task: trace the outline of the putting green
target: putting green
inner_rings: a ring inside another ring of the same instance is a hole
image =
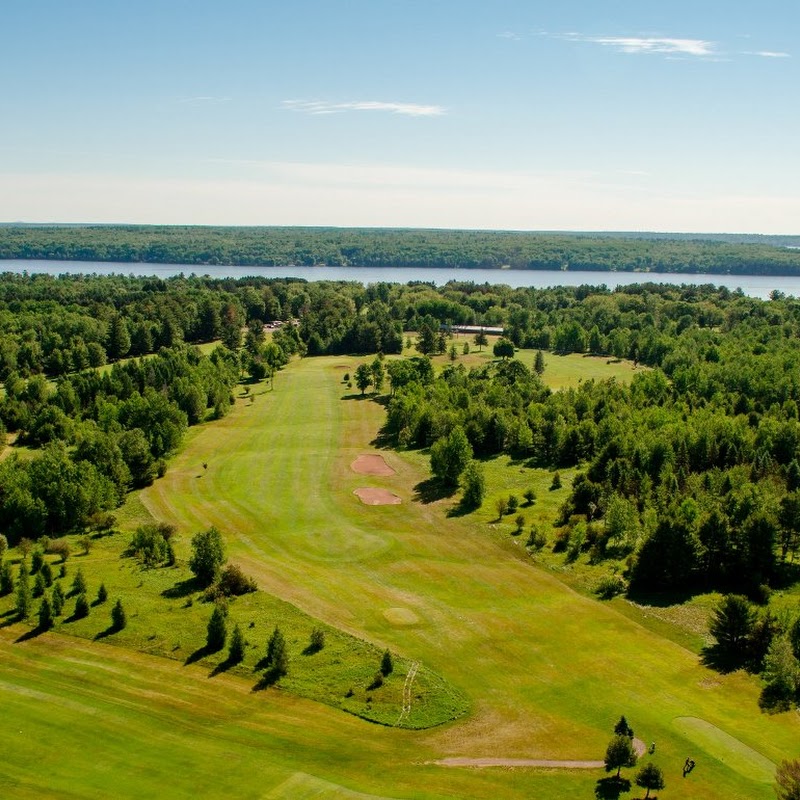
[[[673,722],[678,731],[709,754],[744,777],[764,783],[771,783],[774,779],[776,765],[768,759],[755,750],[711,723],[697,717],[676,717]]]

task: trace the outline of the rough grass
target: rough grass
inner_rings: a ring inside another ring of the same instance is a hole
[[[769,798],[770,786],[741,772],[672,723],[677,716],[701,718],[773,763],[796,754],[800,725],[797,715],[762,716],[757,710],[758,682],[745,674],[718,675],[701,666],[695,654],[609,605],[575,592],[548,570],[539,569],[511,535],[508,517],[498,524],[489,505],[467,516],[446,516],[458,497],[423,502],[417,487],[428,477],[427,457],[421,453],[389,454],[396,476],[370,478],[372,485],[390,488],[405,500],[402,506],[365,507],[351,493],[366,480],[348,468],[355,457],[369,448],[383,418],[383,408],[370,399],[353,399],[340,378],[359,361],[342,357],[295,362],[276,378],[274,394],[257,387],[254,403],[243,397],[225,420],[194,429],[166,476],[140,495],[149,514],[179,526],[178,557],[185,561],[191,534],[214,523],[224,532],[232,559],[257,579],[261,588],[318,620],[396,654],[398,663],[418,661],[471,700],[470,717],[428,731],[410,732],[369,724],[323,703],[308,703],[280,688],[252,694],[253,678],[230,673],[209,678],[210,664],[189,665],[161,659],[161,684],[145,705],[156,717],[171,700],[172,683],[200,693],[189,711],[176,711],[169,719],[228,712],[216,699],[209,709],[206,690],[226,699],[229,686],[247,698],[236,704],[236,736],[229,740],[231,720],[196,724],[202,773],[220,770],[205,794],[220,797],[234,769],[245,773],[268,754],[269,764],[258,797],[300,772],[367,794],[412,797],[539,797],[590,796],[597,776],[538,770],[443,770],[423,762],[448,756],[577,759],[601,758],[615,722],[623,712],[644,741],[657,741],[659,762],[672,777],[690,752],[701,767],[691,776],[692,798]],[[79,792],[90,797],[94,765],[105,750],[104,726],[117,723],[97,713],[69,742],[70,765],[60,765],[48,786],[64,790],[68,770]],[[525,518],[548,517],[569,491],[547,492],[548,472],[487,464],[489,497],[534,485],[539,499]],[[16,645],[3,645],[20,661],[16,683],[54,693],[63,666],[55,652],[48,670],[40,661],[48,643],[67,640],[51,634]],[[152,747],[135,736],[134,752],[144,774],[125,791],[133,797],[151,794],[160,776],[186,768],[180,745],[158,765]],[[84,643],[94,659],[105,649],[132,661],[116,677],[125,692],[146,657],[125,649]],[[12,725],[44,712],[29,708],[38,701],[18,693]],[[57,741],[42,722],[30,750],[40,754]],[[99,702],[115,689],[92,673],[85,678]],[[79,711],[58,705],[62,735],[72,719],[86,721]],[[76,678],[65,699],[87,702]],[[256,630],[265,637],[276,618],[265,613]],[[194,624],[202,626],[210,609],[195,601],[191,610],[203,609]],[[143,738],[164,725],[159,721],[135,730]],[[32,759],[16,745],[11,757],[23,757],[34,775]],[[9,661],[0,657],[0,680],[8,681]],[[246,777],[239,796],[255,796]],[[112,562],[122,577],[130,567],[117,559]],[[270,725],[248,722],[274,712]],[[246,604],[237,599],[230,614],[239,614]],[[177,600],[171,620],[183,619]],[[141,506],[130,511],[133,520],[143,515]],[[298,625],[295,648],[305,639]],[[99,549],[85,560],[101,559]],[[561,471],[566,488],[571,474]]]

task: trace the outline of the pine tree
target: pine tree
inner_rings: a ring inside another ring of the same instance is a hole
[[[81,569],[79,568],[76,573],[73,580],[71,590],[71,596],[86,594],[87,590],[87,586],[86,581]]]
[[[636,765],[637,757],[633,747],[632,740],[629,736],[616,734],[611,740],[608,745],[604,761],[606,771],[610,772],[616,769],[617,773],[616,777],[619,777],[622,766],[628,767],[632,767]]]
[[[288,655],[286,651],[286,645],[284,636],[277,625],[276,626],[268,642],[266,660],[266,671],[272,678],[277,679],[285,675],[288,670]]]
[[[99,604],[106,602],[108,595],[105,585],[102,582],[99,588],[97,594],[96,602]]]
[[[222,605],[217,604],[213,611],[207,627],[207,636],[206,649],[210,652],[218,652],[224,648],[227,635],[226,615]]]
[[[0,569],[0,596],[5,596],[12,593],[14,589],[14,580],[11,565],[8,563],[4,563]]]
[[[535,358],[534,366],[534,370],[538,375],[542,375],[545,369],[545,361],[543,353],[541,350],[537,350]]]
[[[119,631],[125,628],[127,624],[127,617],[120,598],[118,598],[111,611],[112,628],[116,631]]]
[[[20,619],[27,619],[31,612],[32,599],[28,569],[24,561],[20,565],[17,583],[16,610]]]
[[[42,597],[45,591],[46,587],[46,583],[44,577],[41,572],[37,572],[34,582],[33,590],[32,594],[34,598]]]
[[[39,607],[38,618],[39,623],[38,627],[40,631],[46,631],[52,629],[54,622],[54,617],[50,601],[48,600],[47,596],[44,596]]]
[[[53,588],[51,604],[52,610],[54,617],[60,616],[62,612],[65,599],[60,583],[56,583]]]
[[[388,649],[384,651],[381,662],[380,671],[383,676],[387,676],[393,672],[393,661],[389,650]]]
[[[236,624],[232,634],[228,654],[228,662],[233,665],[241,663],[244,660],[246,643],[244,637],[238,624]]]
[[[77,619],[85,618],[89,615],[90,607],[86,595],[82,593],[78,595],[75,606],[74,617]]]

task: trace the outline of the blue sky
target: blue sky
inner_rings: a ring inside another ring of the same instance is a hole
[[[520,229],[800,232],[800,4],[793,0],[634,1],[440,0],[247,0],[172,2],[113,0],[0,0],[2,15],[0,147],[0,220],[164,223],[454,227]]]

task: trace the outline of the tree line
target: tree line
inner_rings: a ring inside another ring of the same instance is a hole
[[[254,227],[98,226],[84,225],[26,226],[0,225],[0,259],[46,259],[132,263],[165,263],[194,265],[403,267],[486,268],[662,272],[789,275],[800,274],[800,253],[785,246],[797,242],[797,237],[746,237],[667,234],[610,234],[437,230]]]

